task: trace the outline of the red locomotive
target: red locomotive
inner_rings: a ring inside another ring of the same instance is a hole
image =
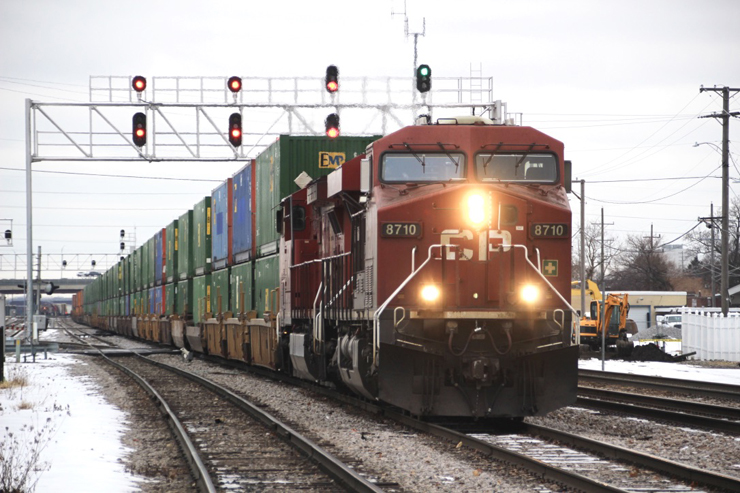
[[[289,360],[294,374],[306,379],[335,382],[369,398],[382,400],[418,415],[517,417],[540,415],[575,402],[577,382],[577,347],[571,344],[573,316],[565,297],[570,294],[571,262],[571,213],[566,195],[571,173],[560,142],[530,127],[494,125],[484,119],[465,117],[403,128],[368,145],[365,156],[359,156],[283,200],[278,222],[280,231],[280,309],[277,321],[284,349],[283,362]]]

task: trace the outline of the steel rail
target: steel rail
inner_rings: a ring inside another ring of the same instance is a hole
[[[309,458],[317,462],[332,477],[352,490],[358,492],[371,492],[378,493],[383,491],[381,488],[365,479],[333,455],[312,441],[263,410],[228,389],[207,379],[181,369],[138,355],[136,355],[151,364],[184,377],[210,390],[248,414],[278,435]]]
[[[684,413],[635,405],[588,398],[589,397],[578,397],[575,405],[588,408],[628,414],[635,416],[640,416],[653,419],[664,420],[684,425],[700,427],[712,430],[726,432],[740,436],[740,422],[726,420]]]
[[[130,376],[142,389],[146,391],[155,402],[157,407],[163,415],[174,434],[188,463],[199,490],[203,492],[215,493],[217,490],[203,461],[197,449],[190,439],[183,425],[164,399],[147,381],[133,371],[108,357],[102,351],[86,341],[70,333],[67,326],[64,330],[73,337],[86,344],[97,351],[109,364]]]
[[[740,386],[705,381],[687,380],[611,372],[580,369],[579,374],[579,381],[583,381],[616,384],[693,394],[702,396],[740,401]]]
[[[731,420],[740,420],[740,408],[722,406],[678,399],[630,393],[586,387],[578,387],[578,396],[597,398],[601,400],[607,399],[639,405],[651,407],[659,407],[675,411],[679,411],[702,415],[717,416]]]
[[[580,491],[597,492],[626,492],[624,490],[587,477],[575,472],[549,465],[544,462],[470,436],[465,433],[431,423],[420,421],[414,418],[398,413],[385,410],[384,415],[414,429],[442,438],[459,443],[497,459],[523,468],[547,479]]]
[[[425,422],[364,399],[346,394],[342,394],[330,389],[318,386],[313,383],[244,364],[231,360],[223,361],[206,355],[204,359],[247,371],[254,374],[300,387],[347,404],[373,414],[386,417],[415,430],[458,443],[512,465],[518,466],[532,473],[566,486],[580,491],[597,492],[625,492],[623,490],[578,474],[573,472],[555,467],[538,460],[474,438],[460,432],[431,423]]]
[[[523,424],[524,432],[539,436],[546,439],[564,443],[574,448],[584,450],[601,455],[609,459],[624,461],[665,474],[680,478],[684,480],[731,491],[740,491],[740,479],[722,474],[708,471],[652,455],[580,436],[532,424]]]
[[[170,427],[173,431],[184,453],[200,491],[211,492],[215,493],[217,490],[203,461],[197,449],[190,439],[186,430],[166,401],[147,381],[133,371],[121,364],[112,360],[101,352],[101,356],[110,364],[127,374],[137,382],[150,396],[156,400],[157,406],[165,417]],[[137,355],[138,357],[146,360],[144,356]]]

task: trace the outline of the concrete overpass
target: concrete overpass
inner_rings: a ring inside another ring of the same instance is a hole
[[[93,282],[95,278],[71,278],[67,279],[48,279],[42,280],[42,289],[49,281],[59,288],[55,290],[54,294],[66,294],[75,293],[81,290],[85,287]],[[12,295],[25,294],[25,279],[0,279],[0,294]]]

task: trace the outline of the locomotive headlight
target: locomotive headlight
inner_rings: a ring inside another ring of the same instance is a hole
[[[477,193],[473,193],[467,197],[467,213],[469,221],[475,226],[482,226],[486,219],[485,202],[484,195]]]
[[[536,286],[532,285],[525,285],[521,291],[521,298],[524,302],[528,303],[532,303],[536,301],[539,297],[539,290]]]
[[[432,303],[438,300],[440,296],[440,291],[438,287],[432,284],[429,284],[422,287],[421,293],[421,297],[424,302],[428,303]]]

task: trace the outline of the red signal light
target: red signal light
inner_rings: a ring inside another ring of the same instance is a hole
[[[236,76],[233,76],[228,79],[227,85],[230,91],[234,93],[235,93],[241,90],[242,86],[242,82],[241,78]]]
[[[132,121],[133,138],[133,142],[136,146],[140,147],[144,147],[146,144],[146,124],[147,126],[146,118],[146,114],[139,112],[134,115]]]
[[[332,139],[338,137],[340,132],[339,114],[333,113],[328,115],[325,121],[325,127],[327,136]]]
[[[238,147],[242,145],[242,118],[240,113],[232,113],[229,118],[229,141],[233,147]]]
[[[146,88],[146,80],[147,79],[142,76],[135,76],[132,80],[132,86],[135,91],[140,92],[138,93],[143,92]]]
[[[326,90],[330,93],[335,93],[338,89],[338,69],[335,65],[331,65],[326,68],[325,82]]]

